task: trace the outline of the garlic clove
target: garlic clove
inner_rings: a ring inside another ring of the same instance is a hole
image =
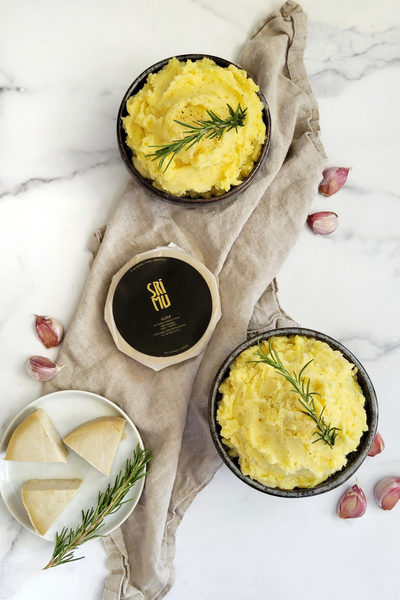
[[[378,505],[384,510],[391,510],[397,503],[400,497],[400,477],[386,477],[379,481],[375,487],[374,492],[375,499]]]
[[[383,451],[385,447],[384,441],[383,440],[379,433],[377,432],[374,439],[373,443],[368,453],[368,456],[374,457],[375,456]]]
[[[322,235],[328,235],[334,232],[337,228],[339,224],[339,219],[337,214],[333,212],[325,211],[309,214],[306,221],[315,234]]]
[[[48,349],[56,347],[60,344],[63,337],[64,332],[63,327],[60,322],[56,319],[48,317],[35,315],[36,319],[35,325],[38,336],[44,346]]]
[[[31,377],[37,381],[47,381],[53,378],[65,365],[60,366],[52,360],[45,357],[39,356],[32,356],[27,360],[26,364],[26,368],[28,373]]]
[[[337,512],[338,516],[343,519],[354,518],[358,518],[364,515],[367,507],[367,503],[365,495],[362,489],[356,484],[344,493],[338,507]]]
[[[318,190],[323,196],[329,197],[338,192],[344,184],[346,182],[350,168],[335,167],[331,167],[323,171],[323,179],[319,185]]]

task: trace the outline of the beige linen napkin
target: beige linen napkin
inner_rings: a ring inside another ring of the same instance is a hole
[[[113,213],[98,250],[79,309],[62,347],[59,360],[66,365],[53,381],[46,383],[45,394],[60,389],[87,390],[105,396],[126,411],[138,428],[145,443],[155,455],[140,502],[128,520],[105,540],[110,570],[104,593],[104,600],[150,600],[163,598],[174,582],[173,560],[176,528],[195,495],[210,481],[220,463],[209,433],[207,421],[207,404],[210,387],[217,370],[226,356],[252,332],[293,323],[278,305],[274,278],[295,242],[304,223],[321,177],[325,156],[319,137],[318,109],[310,88],[303,63],[303,52],[307,33],[306,14],[291,0],[264,21],[244,48],[239,63],[256,81],[267,98],[272,116],[272,139],[268,158],[252,185],[236,199],[221,206],[185,208],[159,201],[133,181],[129,182]],[[189,361],[155,372],[118,351],[103,318],[105,300],[112,276],[134,255],[170,243],[174,243],[204,263],[219,279],[222,308],[222,317],[205,352]]]

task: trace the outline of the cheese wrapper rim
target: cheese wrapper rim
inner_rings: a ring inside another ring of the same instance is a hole
[[[153,370],[158,371],[171,365],[179,363],[194,357],[201,353],[207,345],[222,314],[217,279],[211,271],[200,261],[173,243],[166,246],[159,246],[154,249],[133,256],[112,278],[105,305],[104,317],[117,348],[124,353]],[[116,325],[113,312],[113,301],[115,292],[119,283],[126,273],[136,265],[146,260],[159,257],[175,258],[191,266],[201,275],[208,287],[212,301],[212,310],[207,329],[199,340],[193,345],[181,353],[170,356],[151,356],[140,351],[130,345],[121,335]]]

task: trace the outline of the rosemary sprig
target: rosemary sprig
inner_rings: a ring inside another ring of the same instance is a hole
[[[173,121],[188,129],[185,133],[185,137],[174,141],[168,144],[150,146],[158,149],[153,153],[145,156],[152,157],[152,161],[159,160],[158,168],[160,171],[168,156],[172,155],[167,164],[164,170],[164,174],[174,157],[177,153],[184,149],[188,150],[195,144],[201,141],[203,137],[210,139],[218,138],[219,141],[225,132],[234,129],[237,131],[238,127],[243,127],[247,111],[247,107],[243,110],[239,103],[236,111],[227,103],[230,115],[227,119],[223,120],[211,110],[206,111],[210,118],[207,120],[198,120],[191,124],[186,123],[176,120]]]
[[[310,392],[310,379],[303,376],[304,371],[313,360],[312,359],[304,365],[298,375],[294,370],[292,376],[287,370],[282,363],[277,351],[272,348],[273,337],[268,342],[269,346],[269,351],[267,355],[258,341],[258,351],[254,354],[261,359],[257,361],[248,361],[256,363],[265,363],[272,367],[277,371],[291,383],[293,387],[292,391],[300,395],[299,401],[304,409],[302,413],[308,416],[315,422],[317,429],[314,433],[317,437],[312,443],[321,441],[333,448],[339,430],[339,428],[333,427],[325,421],[323,414],[326,408],[325,405],[318,416],[317,413],[313,396],[320,396],[319,392]]]
[[[97,506],[82,512],[81,524],[75,530],[64,527],[60,534],[56,533],[56,542],[52,557],[48,564],[44,568],[44,570],[63,564],[83,559],[85,557],[74,558],[74,551],[82,544],[92,539],[105,536],[98,533],[104,523],[105,517],[118,511],[122,505],[130,501],[124,499],[127,494],[137,481],[146,475],[145,466],[153,457],[148,449],[142,450],[138,445],[134,453],[133,459],[127,459],[124,472],[120,471],[116,478],[113,487],[109,483],[106,490],[98,494]]]

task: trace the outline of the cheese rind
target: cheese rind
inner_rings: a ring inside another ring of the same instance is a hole
[[[108,476],[110,474],[112,467],[121,439],[125,424],[125,420],[121,417],[101,417],[82,424],[75,429],[66,436],[63,441],[72,449],[83,458],[102,473]]]
[[[66,463],[68,452],[50,418],[44,410],[39,408],[38,410],[30,414],[15,430],[12,435],[6,451],[5,460],[11,461],[30,462],[49,462],[54,463],[59,462]]]
[[[81,487],[82,480],[78,479],[57,479],[55,480],[32,480],[25,483],[21,490],[21,498],[30,520],[34,528],[40,535],[44,535],[69,504]]]

